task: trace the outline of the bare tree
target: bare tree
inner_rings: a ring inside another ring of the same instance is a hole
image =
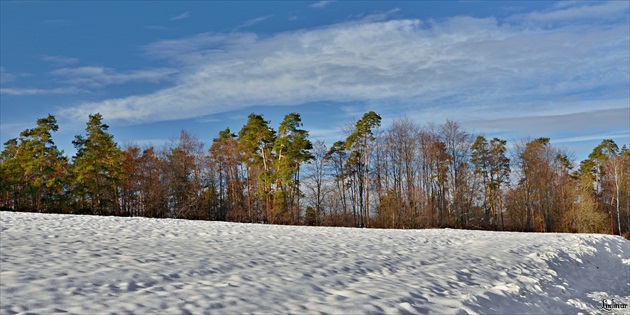
[[[319,225],[323,216],[325,216],[325,212],[324,201],[329,191],[326,185],[326,177],[327,169],[329,164],[326,158],[328,150],[323,140],[314,141],[312,153],[313,159],[307,164],[305,177],[306,177],[305,185],[309,191],[310,199],[309,205],[315,210],[316,218],[316,223]]]

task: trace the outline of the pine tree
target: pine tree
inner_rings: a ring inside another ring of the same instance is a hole
[[[57,148],[52,139],[52,133],[58,130],[57,122],[53,114],[46,117],[38,119],[36,127],[22,131],[18,140],[13,139],[5,143],[5,151],[2,155],[3,163],[3,173],[7,181],[3,186],[12,185],[18,190],[17,195],[18,199],[24,197],[23,202],[18,202],[18,208],[27,207],[37,211],[58,211],[63,207],[61,203],[64,168],[67,164],[67,160]]]
[[[616,232],[621,235],[623,231],[621,217],[621,188],[628,179],[628,171],[629,165],[627,149],[620,150],[616,143],[610,139],[605,139],[590,153],[587,160],[581,162],[579,173],[587,175],[591,177],[595,184],[595,193],[598,197],[599,202],[608,205],[606,211],[610,214],[611,230]]]
[[[25,206],[23,195],[24,188],[26,184],[24,180],[24,169],[22,165],[23,164],[18,158],[18,140],[14,138],[4,142],[4,149],[0,155],[0,190],[2,194],[0,197],[2,201],[2,208],[17,210],[22,210]]]
[[[121,151],[113,139],[113,135],[108,133],[109,126],[103,123],[102,114],[90,115],[86,126],[86,136],[76,135],[73,144],[77,150],[72,169],[75,192],[80,209],[103,215],[119,214],[118,187],[121,176],[120,162]]]
[[[373,111],[364,114],[362,118],[356,122],[354,132],[350,134],[346,140],[346,149],[352,151],[351,158],[353,154],[355,158],[350,160],[356,165],[358,171],[359,193],[359,207],[362,219],[361,218],[360,226],[370,227],[369,217],[370,210],[369,189],[369,177],[370,165],[369,161],[370,153],[370,143],[375,140],[374,134],[374,130],[380,126],[381,121],[381,117]]]
[[[282,221],[296,223],[299,221],[300,209],[299,201],[300,195],[299,183],[300,169],[301,164],[313,158],[312,154],[308,151],[313,148],[312,144],[308,139],[308,131],[299,128],[302,127],[300,114],[295,113],[291,113],[285,116],[278,129],[278,133],[273,145],[274,153],[275,186],[274,201],[275,211]]]
[[[243,158],[247,168],[247,200],[250,216],[250,220],[259,219],[257,214],[251,212],[255,209],[253,197],[254,193],[264,202],[264,210],[263,219],[273,223],[272,211],[272,185],[274,181],[274,177],[272,165],[272,150],[276,135],[274,130],[269,127],[269,121],[264,120],[263,116],[252,113],[248,117],[248,121],[238,133],[238,140],[243,152]]]
[[[506,141],[496,138],[492,139],[490,143],[487,142],[486,138],[482,136],[478,136],[472,146],[471,161],[475,167],[475,172],[482,180],[484,191],[483,210],[484,208],[484,222],[487,224],[491,222],[495,227],[500,219],[502,227],[504,225],[503,218],[503,213],[501,201],[502,197],[501,186],[509,181],[510,167],[509,160],[506,156]]]

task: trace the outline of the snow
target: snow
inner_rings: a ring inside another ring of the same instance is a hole
[[[619,304],[630,304],[630,242],[618,236],[583,234],[537,234],[440,229],[418,230],[392,230],[283,226],[160,219],[83,216],[0,212],[0,314],[66,312],[83,314],[94,313],[228,314],[245,313],[385,313],[389,314],[422,313],[448,314],[497,313],[600,313],[603,298]],[[611,313],[628,314],[628,309],[614,309]]]

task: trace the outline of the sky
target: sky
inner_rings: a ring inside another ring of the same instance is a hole
[[[208,1],[0,1],[0,139],[2,144],[35,124],[37,119],[52,114],[58,119],[59,129],[53,136],[56,145],[71,157],[76,151],[72,145],[75,135],[84,134],[88,115],[100,112],[119,146],[130,143],[159,146],[176,140],[184,129],[209,146],[221,129],[241,130],[251,112],[263,114],[275,130],[286,113],[299,112],[312,140],[322,139],[329,145],[344,138],[343,127],[372,109],[383,117],[382,131],[395,119],[407,117],[422,125],[439,124],[449,119],[458,121],[468,132],[505,139],[512,142],[540,137],[551,137],[551,143],[567,150],[578,161],[585,158],[602,139],[612,139],[620,146],[630,143],[630,2],[626,1],[319,1],[238,1],[230,2]]]

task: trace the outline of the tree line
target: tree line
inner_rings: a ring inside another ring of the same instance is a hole
[[[236,133],[227,128],[219,133],[208,147],[183,129],[178,140],[159,148],[132,144],[118,146],[100,114],[89,115],[84,135],[77,135],[73,142],[77,152],[71,159],[57,148],[51,136],[59,128],[53,115],[37,120],[36,126],[5,142],[0,157],[0,206],[4,210],[80,214],[176,218],[241,222],[411,229],[443,227],[475,229],[547,232],[620,233],[630,230],[630,151],[625,145],[621,149],[611,140],[603,140],[583,162],[573,163],[568,152],[550,144],[550,138],[527,139],[508,145],[506,140],[471,134],[454,121],[423,126],[405,118],[397,119],[383,129],[379,114],[371,111],[344,128],[344,137],[329,147],[322,141],[311,142],[298,113],[287,114],[275,130],[261,114],[250,114],[244,126]]]

